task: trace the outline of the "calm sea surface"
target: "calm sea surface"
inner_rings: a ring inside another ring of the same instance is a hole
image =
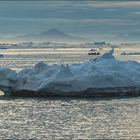
[[[1,92],[0,101],[0,139],[66,139],[108,139],[112,138],[121,139],[140,139],[140,97],[130,98],[127,97],[123,98],[54,98],[13,98],[3,96]],[[74,49],[70,48],[68,49],[11,49],[1,50],[1,54],[4,54],[4,58],[0,58],[0,67],[9,67],[18,71],[23,68],[29,68],[39,61],[43,61],[50,64],[57,63],[80,63],[96,57],[87,55],[89,49]],[[126,48],[124,49],[118,49],[115,51],[115,55],[118,59],[125,60],[135,60],[140,62],[140,55],[128,56],[121,56],[120,52],[124,50],[128,52],[140,52],[140,49],[136,48]],[[103,53],[109,49],[104,49],[99,52]]]

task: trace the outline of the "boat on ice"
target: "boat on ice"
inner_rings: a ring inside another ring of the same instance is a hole
[[[100,52],[95,49],[91,49],[88,54],[89,55],[100,55]]]

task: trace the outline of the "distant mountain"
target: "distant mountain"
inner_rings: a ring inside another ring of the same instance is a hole
[[[51,29],[47,31],[41,33],[40,36],[52,37],[56,37],[55,38],[57,37],[60,38],[64,37],[63,38],[67,37],[71,37],[71,36],[57,29]]]
[[[87,39],[79,37],[75,37],[67,34],[57,29],[50,29],[50,30],[43,32],[39,34],[29,34],[21,36],[18,36],[13,38],[9,38],[5,39],[13,42],[28,42],[26,41],[33,42],[47,42],[62,43],[79,43],[86,42],[87,40]]]

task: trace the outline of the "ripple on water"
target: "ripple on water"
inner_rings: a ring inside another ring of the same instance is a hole
[[[92,98],[75,98],[77,99],[71,98],[10,98],[2,96],[0,98],[0,139],[7,138],[13,139],[18,138],[18,139],[33,138],[43,139],[47,138],[50,139],[63,138],[67,139],[73,138],[77,139],[84,138],[82,139],[94,138],[98,139],[99,138],[122,138],[120,139],[127,138],[135,138],[139,139],[140,135],[139,131],[140,131],[140,97],[136,98],[116,98],[118,99],[107,98],[103,99],[99,98],[98,99]]]

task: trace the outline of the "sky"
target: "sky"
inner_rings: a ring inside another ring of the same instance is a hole
[[[74,36],[78,36],[88,38],[92,41],[97,41],[120,42],[140,42],[140,1],[108,1],[60,1],[19,1],[20,2],[14,1],[9,1],[5,2],[0,0],[0,36],[9,37],[20,35],[29,34],[37,34],[48,30],[52,28],[56,28],[66,33]]]

